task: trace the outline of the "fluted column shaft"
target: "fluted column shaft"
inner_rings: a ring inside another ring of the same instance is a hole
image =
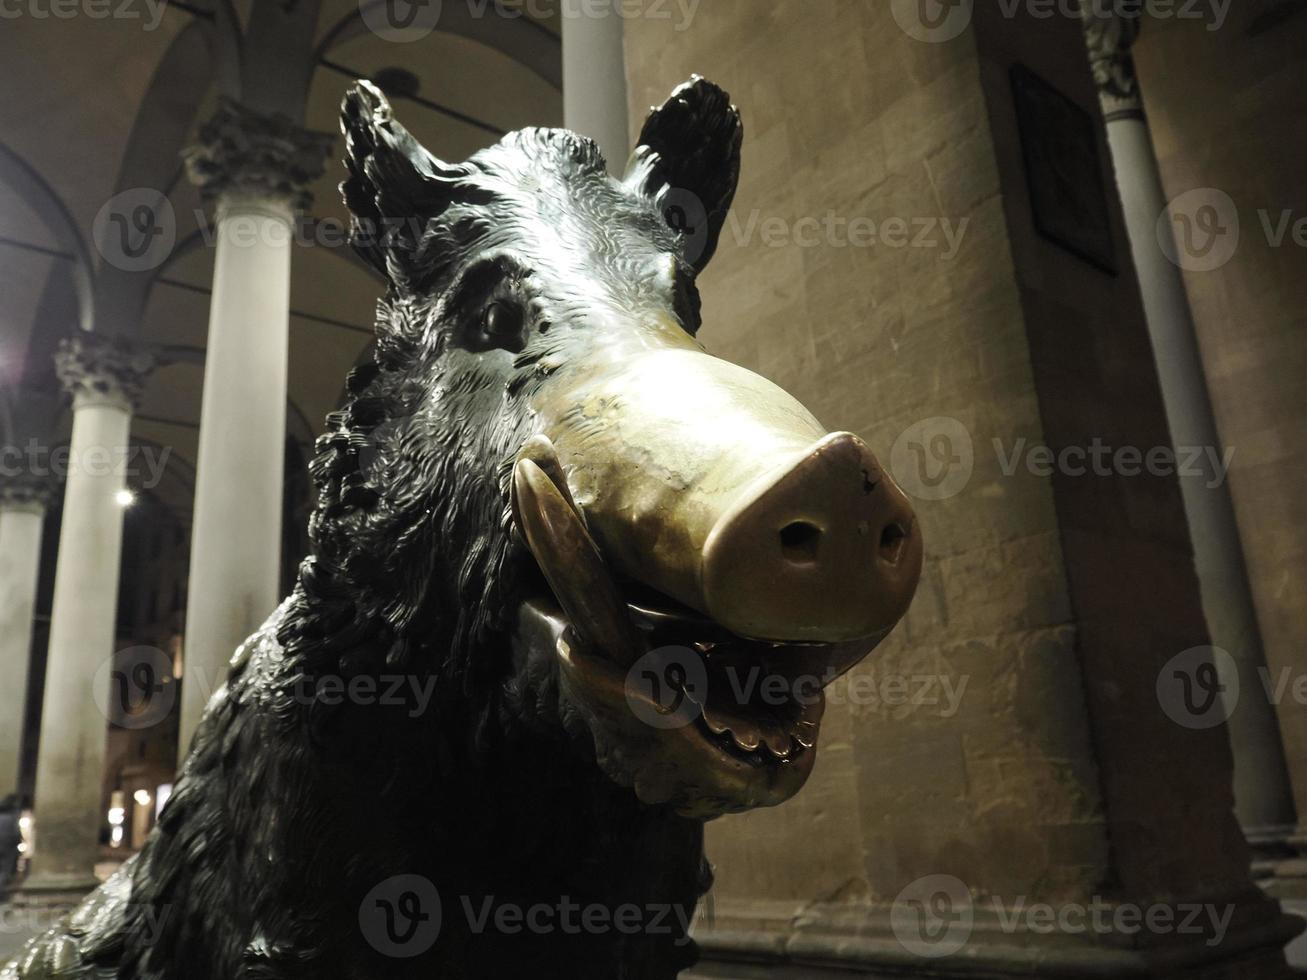
[[[24,731],[26,698],[44,518],[49,500],[48,484],[25,473],[0,476],[0,644],[0,661],[7,682],[0,686],[0,799],[17,790],[21,772],[21,753]]]
[[[264,116],[231,102],[224,102],[187,160],[192,178],[215,205],[216,247],[201,415],[186,621],[180,747],[184,754],[210,695],[225,681],[227,664],[236,646],[259,626],[279,602],[282,496],[286,418],[291,257],[295,208],[306,202],[303,185],[322,172],[329,137],[301,130],[283,118]]]
[[[570,14],[563,16],[561,34],[562,45],[564,125],[569,129],[596,140],[607,159],[610,171],[619,174],[623,172],[630,150],[624,46],[624,20],[614,8],[597,16]]]
[[[1173,444],[1182,447],[1211,447],[1216,458],[1224,459],[1181,267],[1169,257],[1161,237],[1175,231],[1164,219],[1168,205],[1130,51],[1139,33],[1140,19],[1122,17],[1100,0],[1083,0],[1088,48],[1106,120],[1108,137]],[[1263,694],[1261,674],[1266,662],[1228,483],[1204,453],[1203,473],[1180,478],[1205,613],[1213,645],[1229,654],[1238,673],[1237,684],[1223,679],[1223,691],[1240,692],[1228,709],[1228,730],[1234,757],[1234,789],[1237,817],[1251,845],[1281,844],[1295,825],[1295,812],[1282,742],[1273,706]],[[1171,243],[1170,256],[1183,254]]]
[[[26,892],[85,890],[95,886],[94,867],[103,815],[100,811],[107,719],[93,693],[93,681],[105,661],[113,654],[122,533],[122,508],[117,496],[124,487],[133,406],[152,364],[149,357],[88,333],[65,343],[56,358],[60,379],[73,397],[73,425],[58,551],[37,766],[34,815],[35,845],[31,874],[23,886]]]

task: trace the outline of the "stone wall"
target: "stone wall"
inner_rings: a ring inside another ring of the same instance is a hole
[[[637,17],[626,24],[626,52],[633,127],[691,71],[706,75],[730,90],[745,119],[744,174],[734,216],[702,285],[708,349],[759,371],[793,392],[829,426],[861,433],[914,497],[928,550],[921,588],[906,621],[837,694],[828,710],[816,772],[799,798],[777,810],[724,819],[709,828],[709,849],[718,874],[704,943],[712,954],[870,965],[922,965],[892,929],[904,889],[936,874],[961,883],[974,907],[976,937],[950,962],[1001,971],[1038,960],[1070,971],[1085,958],[1084,939],[1004,929],[984,911],[1036,902],[1149,901],[1158,896],[1238,894],[1246,887],[1246,852],[1230,811],[1228,746],[1222,729],[1186,730],[1164,717],[1154,692],[1158,670],[1169,657],[1206,639],[1178,491],[1170,479],[1039,477],[1011,457],[1034,446],[1169,444],[1118,204],[1110,194],[1110,220],[1123,274],[1110,277],[1036,234],[1030,215],[1008,73],[1021,60],[1093,113],[1097,108],[1077,22],[1005,20],[978,3],[975,24],[946,44],[913,40],[896,21],[902,3],[833,1],[819,5],[713,0],[680,32],[674,20]],[[858,243],[828,217],[863,220]],[[1124,973],[1140,966],[1127,956],[1098,966]],[[1149,944],[1098,935],[1104,946]]]

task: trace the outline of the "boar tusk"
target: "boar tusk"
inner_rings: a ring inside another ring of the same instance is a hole
[[[542,433],[533,436],[526,441],[519,450],[518,459],[528,459],[535,463],[553,483],[568,504],[577,514],[584,526],[588,527],[585,515],[576,504],[555,448],[550,438]]]
[[[626,668],[640,656],[641,649],[623,599],[599,551],[587,531],[576,508],[539,464],[530,458],[518,458],[513,475],[513,509],[522,534],[556,598],[579,635],[598,652]]]

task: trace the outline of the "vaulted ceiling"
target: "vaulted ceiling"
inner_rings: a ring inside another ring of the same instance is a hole
[[[561,125],[560,57],[557,20],[543,15],[502,17],[494,3],[447,3],[435,30],[413,41],[387,40],[369,30],[357,0],[322,0],[305,54],[283,57],[276,40],[257,36],[262,21],[255,4],[275,2],[282,12],[296,8],[279,0],[251,0],[215,9],[216,0],[162,3],[115,0],[108,18],[35,16],[50,5],[31,0],[0,30],[0,82],[7,97],[0,101],[0,401],[14,402],[18,383],[50,386],[49,357],[60,339],[78,326],[139,337],[163,349],[167,363],[154,372],[134,422],[133,437],[171,448],[179,472],[194,467],[214,250],[195,231],[206,226],[205,208],[183,172],[180,155],[223,95],[240,86],[232,77],[264,58],[274,73],[309,77],[302,124],[336,134],[338,103],[352,76],[381,77],[405,125],[436,154],[460,160],[509,130],[528,125]],[[300,241],[292,261],[289,430],[306,448],[339,398],[343,379],[369,342],[380,282],[340,247]],[[176,248],[160,268],[124,274],[96,246],[96,217],[116,193],[165,193],[176,216]],[[338,135],[326,174],[314,184],[310,216],[332,230],[348,220],[335,189],[342,173]],[[173,504],[184,514],[191,504],[180,491]],[[69,426],[66,412],[53,436]]]

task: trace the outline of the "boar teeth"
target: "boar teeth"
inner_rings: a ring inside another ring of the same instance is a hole
[[[799,744],[805,748],[811,749],[814,745],[817,737],[817,727],[813,722],[805,720],[801,720],[795,727],[792,733],[793,737]]]
[[[758,748],[761,743],[761,735],[755,730],[751,728],[747,728],[743,731],[731,730],[731,736],[736,746],[746,751],[752,752]]]
[[[767,731],[764,735],[764,741],[770,753],[777,758],[787,758],[791,754],[792,748],[791,737],[785,733],[775,729]]]
[[[768,753],[776,759],[788,759],[796,752],[796,746],[790,734],[783,730],[777,722],[770,718],[753,719],[740,717],[717,708],[707,707],[702,712],[703,723],[713,735],[726,740],[740,751],[753,753],[765,746]]]

